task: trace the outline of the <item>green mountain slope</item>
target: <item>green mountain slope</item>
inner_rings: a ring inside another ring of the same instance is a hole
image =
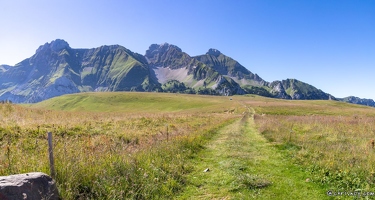
[[[118,45],[112,46],[103,46],[95,49],[85,50],[78,53],[81,58],[77,64],[80,71],[82,87],[87,88],[91,91],[127,91],[131,90],[144,91],[157,84],[150,81],[149,71],[147,63],[143,56],[134,53],[123,47]]]
[[[230,77],[242,86],[245,85],[262,86],[266,84],[266,82],[256,74],[254,74],[247,69],[235,60],[223,54],[219,51],[215,49],[210,49],[206,54],[194,57],[199,61],[210,67],[219,73]]]
[[[2,66],[0,72],[0,96],[4,99],[9,99],[15,102],[36,102],[56,96],[72,93],[92,91],[127,91],[131,90],[142,91],[149,90],[160,85],[156,82],[150,80],[150,73],[147,62],[143,56],[135,53],[119,45],[107,46],[91,49],[74,49],[70,48],[68,43],[63,40],[56,40],[39,47],[31,58],[26,59],[13,67],[6,67]]]
[[[287,79],[282,81],[282,83],[285,89],[287,94],[293,98],[291,99],[322,99],[326,100],[330,98],[330,95],[310,85],[295,79]]]
[[[368,99],[362,98],[351,96],[343,98],[338,98],[339,102],[340,101],[351,103],[363,105],[375,107],[375,103],[373,99]]]
[[[270,89],[272,90],[270,92],[279,98],[290,99],[309,99],[314,100],[312,99],[318,100],[316,99],[324,100],[328,100],[330,99],[334,101],[335,97],[318,89],[313,86],[298,80],[294,79],[287,79],[285,80],[279,81],[275,81],[269,84]]]

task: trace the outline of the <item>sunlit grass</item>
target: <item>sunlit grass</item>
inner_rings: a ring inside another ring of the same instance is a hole
[[[370,107],[362,106],[330,101],[291,101],[257,102],[247,102],[254,107],[258,113],[255,118],[258,129],[267,139],[280,149],[287,152],[294,161],[303,166],[311,175],[310,180],[330,187],[337,190],[354,191],[354,190],[371,191],[375,189],[374,172],[375,152],[372,142],[375,137],[375,109]]]
[[[121,92],[117,93],[86,93],[63,96],[33,105],[24,105],[0,104],[0,175],[38,171],[49,173],[46,133],[51,131],[54,136],[55,161],[57,174],[56,179],[61,194],[64,199],[121,199],[125,198],[146,199],[159,199],[172,198],[191,184],[186,177],[199,165],[197,155],[206,148],[206,144],[225,126],[237,119],[240,119],[247,110],[246,106],[255,110],[255,122],[257,129],[280,154],[278,158],[283,159],[282,155],[288,155],[287,162],[291,161],[307,173],[309,182],[321,184],[323,188],[370,191],[375,189],[374,167],[375,153],[372,141],[375,137],[375,109],[368,107],[332,101],[291,101],[251,96],[220,97],[194,95]],[[248,185],[254,182],[274,179],[264,173],[261,177],[250,176],[240,173],[231,186],[238,189],[240,183]],[[242,131],[232,129],[237,133],[225,143],[232,146],[231,141],[235,141],[232,153],[248,149],[243,144],[246,140],[237,134]],[[277,188],[277,184],[263,189],[238,190],[254,195],[258,198],[269,197],[260,195]],[[255,165],[243,159],[240,165],[247,165],[249,171],[267,169],[261,165]],[[292,173],[284,173],[286,181]],[[265,163],[280,163],[277,159]],[[242,133],[250,133],[250,129]],[[292,166],[290,162],[284,166]],[[275,182],[283,180],[276,178]]]
[[[40,105],[24,106],[8,104],[0,104],[0,147],[2,151],[0,158],[0,175],[39,171],[49,174],[49,164],[47,150],[46,132],[52,132],[54,137],[54,147],[56,170],[56,179],[59,190],[63,199],[122,199],[126,198],[145,199],[164,199],[172,196],[183,188],[185,180],[183,175],[189,172],[191,168],[190,164],[184,161],[202,148],[204,143],[214,134],[215,130],[239,116],[240,108],[231,114],[223,112],[236,107],[237,103],[224,99],[213,99],[202,97],[195,99],[177,97],[173,94],[162,97],[155,95],[143,96],[139,94],[129,93],[117,94],[112,97],[107,93],[102,93],[92,101],[97,102],[94,107],[90,102],[79,104],[81,97],[73,96],[66,104],[59,108],[67,111],[41,109]],[[84,111],[75,111],[82,105],[86,106]],[[154,102],[155,109],[149,108],[149,102]],[[99,102],[106,105],[107,110],[102,110],[105,106],[98,105]],[[215,105],[215,101],[229,104]],[[110,101],[119,97],[121,101]],[[83,98],[91,98],[92,93],[88,95]],[[52,102],[52,108],[57,109]],[[53,101],[61,103],[59,99]],[[101,109],[95,111],[96,106]]]

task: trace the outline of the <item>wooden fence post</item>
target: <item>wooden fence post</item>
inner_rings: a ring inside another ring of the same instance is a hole
[[[169,140],[169,136],[168,127],[168,123],[166,128],[167,130],[167,143]]]
[[[53,151],[52,136],[52,132],[48,132],[48,139],[49,153],[49,157],[50,169],[50,173],[52,178],[55,179],[55,173],[54,162]]]

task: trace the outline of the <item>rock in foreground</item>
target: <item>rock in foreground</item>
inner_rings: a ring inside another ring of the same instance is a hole
[[[31,200],[38,200],[43,199],[56,200],[60,199],[59,196],[55,181],[51,177],[46,174],[39,172],[34,172],[30,173],[5,176],[0,176],[0,200],[20,200],[24,199]]]

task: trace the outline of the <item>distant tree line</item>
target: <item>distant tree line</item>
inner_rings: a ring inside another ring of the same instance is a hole
[[[171,80],[165,83],[161,86],[161,92],[172,93],[181,93],[192,94],[196,94],[196,93],[195,89],[188,87],[183,83],[176,80]]]
[[[157,91],[156,89],[157,92],[176,93],[194,94],[211,95],[220,95],[220,94],[217,90],[210,88],[206,88],[206,83],[204,87],[205,88],[200,88],[196,89],[189,87],[188,87],[183,83],[177,80],[170,80],[162,85]]]

